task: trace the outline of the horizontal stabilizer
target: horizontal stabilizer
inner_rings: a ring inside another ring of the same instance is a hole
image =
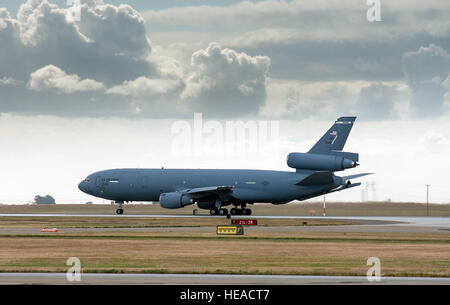
[[[372,173],[359,173],[361,174],[357,174],[346,176],[341,177],[343,180],[345,184],[345,181],[356,178],[364,176],[374,174]]]
[[[320,172],[315,172],[311,174],[305,178],[295,184],[298,185],[307,186],[316,185],[320,185],[333,183],[334,181],[333,177],[332,172],[328,171],[318,171]]]

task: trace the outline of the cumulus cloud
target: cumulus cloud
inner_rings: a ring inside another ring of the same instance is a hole
[[[11,18],[4,8],[0,14],[0,37],[2,44],[0,51],[0,70],[6,75],[25,80],[31,72],[49,64],[53,64],[67,72],[76,74],[83,78],[91,78],[110,85],[115,84],[144,75],[151,75],[157,73],[150,62],[145,58],[151,53],[151,46],[146,34],[145,23],[143,19],[134,9],[127,5],[114,6],[97,1],[82,2],[81,9],[82,22],[70,22],[67,18],[67,9],[60,8],[46,0],[29,0],[20,6],[16,19]]]
[[[239,53],[231,49],[223,48],[218,43],[211,43],[207,48],[196,52],[192,55],[191,62],[191,68],[193,71],[186,80],[186,87],[181,96],[183,100],[189,103],[190,110],[195,111],[201,111],[205,113],[221,116],[232,115],[251,114],[257,112],[260,106],[264,104],[266,96],[266,89],[265,84],[267,75],[270,65],[270,58],[266,56],[250,56],[244,53]]]
[[[141,15],[128,5],[115,6],[98,1],[81,2],[81,22],[73,22],[67,18],[67,10],[46,1],[29,0],[20,7],[16,20],[3,8],[0,12],[0,37],[4,43],[0,49],[0,67],[3,75],[1,85],[12,84],[13,79],[22,84],[17,88],[0,91],[0,111],[13,111],[40,113],[47,111],[62,115],[84,112],[88,115],[100,113],[106,109],[108,114],[113,113],[117,115],[166,116],[176,117],[200,110],[212,116],[221,116],[255,114],[265,101],[266,93],[265,82],[271,60],[265,56],[251,56],[214,43],[193,53],[189,65],[183,65],[177,60],[161,52],[152,53],[153,49],[146,34],[145,22]],[[66,95],[64,102],[58,100],[62,94]],[[78,101],[73,106],[68,103],[72,100]]]
[[[105,92],[111,94],[116,94],[126,96],[154,96],[167,94],[176,90],[182,85],[182,81],[178,79],[179,80],[163,79],[150,79],[146,77],[140,77],[133,81],[126,81],[122,84],[111,88]]]
[[[81,80],[79,76],[74,74],[69,75],[59,68],[53,65],[49,65],[31,73],[31,78],[28,84],[29,88],[36,91],[50,91],[54,90],[59,93],[70,94],[76,92],[91,91],[95,91],[104,89],[103,84],[91,79],[87,79]]]
[[[409,86],[412,91],[412,97],[411,102],[413,114],[418,117],[427,117],[441,115],[443,112],[444,98],[448,89],[446,85],[446,80],[448,79],[450,70],[450,54],[442,48],[433,44],[426,47],[422,46],[417,51],[407,52],[403,55],[402,60],[403,70]]]

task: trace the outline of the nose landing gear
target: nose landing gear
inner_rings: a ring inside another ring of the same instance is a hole
[[[124,202],[122,201],[114,201],[116,202],[114,203],[119,205],[119,207],[120,208],[116,209],[116,214],[121,215],[122,215],[124,211],[123,212],[122,206]]]

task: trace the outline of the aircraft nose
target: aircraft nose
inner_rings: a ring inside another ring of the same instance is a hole
[[[78,185],[78,187],[81,191],[86,193],[86,181],[82,180],[84,181],[81,181]]]

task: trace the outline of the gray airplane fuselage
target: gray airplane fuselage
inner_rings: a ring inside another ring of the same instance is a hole
[[[341,185],[341,178],[333,176],[334,182],[326,185],[309,186],[295,185],[306,177],[307,173],[264,170],[218,169],[112,169],[93,173],[79,184],[79,188],[90,195],[117,201],[158,201],[162,193],[183,191],[203,187],[223,185],[233,186],[232,193],[233,197],[240,201],[250,203],[258,202],[285,203],[294,200],[300,200],[325,193]]]
[[[317,196],[347,189],[360,185],[361,183],[351,183],[350,179],[361,177],[371,173],[365,173],[341,177],[335,176],[334,172],[356,167],[359,156],[355,153],[342,151],[356,117],[340,117],[307,153],[292,152],[287,157],[287,165],[296,171],[251,170],[238,169],[114,169],[101,171],[91,174],[79,184],[79,189],[88,194],[106,199],[113,200],[120,205],[117,214],[123,213],[122,203],[136,201],[159,201],[162,208],[173,209],[182,208],[193,203],[202,209],[210,209],[211,215],[223,215],[229,212],[221,206],[234,205],[230,212],[233,215],[251,215],[251,210],[246,208],[246,204],[252,204],[257,202],[279,204],[287,203],[294,200],[303,200]]]

